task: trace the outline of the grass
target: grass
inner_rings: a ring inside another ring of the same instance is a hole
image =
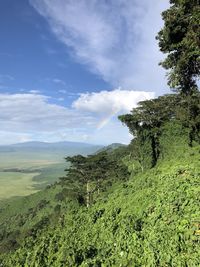
[[[98,267],[111,266],[134,267],[144,266],[149,267],[159,266],[180,267],[194,267],[199,266],[199,238],[198,234],[200,213],[199,206],[200,188],[199,184],[200,170],[200,144],[189,148],[182,136],[172,139],[176,134],[172,135],[170,129],[165,129],[165,136],[160,138],[163,154],[158,163],[155,167],[138,173],[132,173],[129,181],[122,180],[110,186],[109,191],[101,192],[91,207],[87,208],[83,205],[78,206],[76,199],[69,199],[67,193],[64,199],[56,197],[67,192],[65,185],[57,183],[35,194],[22,198],[2,202],[0,206],[0,223],[2,230],[2,239],[0,246],[2,266],[17,266],[21,267],[32,266],[78,266],[85,267],[94,266]],[[15,251],[16,241],[19,249]]]
[[[57,181],[61,176],[65,175],[64,170],[67,166],[64,157],[68,155],[79,153],[85,154],[94,152],[96,148],[79,148],[76,147],[67,149],[53,150],[38,149],[34,150],[31,148],[26,150],[22,150],[18,149],[11,151],[0,151],[0,200],[11,197],[16,196],[23,196],[31,194],[45,188],[46,186],[51,184]],[[12,169],[22,170],[22,173],[13,171]]]
[[[44,166],[41,170],[41,172],[37,175],[33,177],[33,181],[35,181],[36,182],[34,186],[35,188],[39,189],[43,189],[47,186],[57,181],[59,177],[61,177],[65,175],[64,169],[66,169],[67,165],[67,163],[60,163],[56,164],[52,164],[47,166]]]
[[[47,185],[51,184],[56,181],[60,177],[64,175],[64,170],[66,166],[63,155],[57,153],[53,154],[32,152],[9,152],[5,153],[0,153],[0,200],[7,199],[11,197],[20,196],[24,196],[29,195],[38,191],[39,190],[44,189]],[[14,168],[23,170],[23,173],[19,172],[14,172],[8,170]],[[28,173],[33,170],[37,170],[34,173]],[[4,172],[5,168],[9,171]]]
[[[64,162],[64,158],[63,154],[54,154],[31,152],[8,152],[6,153],[0,153],[0,170],[4,169],[5,168],[25,168],[23,169],[37,168],[50,165],[53,164]]]
[[[25,172],[27,171],[27,173],[16,172],[1,172],[0,170],[0,201],[3,199],[12,197],[17,196],[24,196],[29,195],[36,192],[57,181],[61,176],[65,175],[64,170],[66,167],[66,163],[58,163],[60,164],[56,164],[42,165],[38,166],[37,167],[39,171],[38,172],[34,172],[28,173],[31,169],[35,168],[36,166],[34,166],[24,169]]]
[[[25,196],[34,193],[38,191],[34,186],[37,182],[33,181],[33,177],[38,175],[40,173],[28,173],[0,172],[0,200],[16,196]]]
[[[195,234],[194,223],[199,221],[199,198],[200,194],[199,179],[200,170],[199,155],[199,146],[187,150],[181,157],[173,155],[173,161],[163,160],[155,167],[137,175],[133,175],[128,182],[114,184],[110,191],[109,195],[102,193],[96,203],[88,209],[81,207],[72,209],[67,201],[60,201],[56,203],[55,194],[61,190],[60,185],[56,184],[50,188],[28,197],[19,199],[14,202],[7,202],[1,209],[1,225],[5,224],[12,238],[17,229],[25,233],[30,228],[38,227],[37,237],[29,235],[27,241],[20,245],[20,249],[5,256],[4,266],[50,266],[54,267],[61,266],[127,266],[144,266],[149,267],[160,266],[169,266],[192,267],[199,266],[199,238]],[[54,207],[59,204],[64,209],[59,213],[53,213]],[[45,207],[39,208],[42,198],[50,202]],[[50,218],[43,231],[41,228],[46,217]],[[19,229],[19,218],[25,224]],[[55,224],[51,226],[47,225],[54,220]],[[12,220],[8,222],[9,215]]]

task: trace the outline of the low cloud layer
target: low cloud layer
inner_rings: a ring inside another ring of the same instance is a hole
[[[118,89],[111,91],[103,91],[98,93],[82,94],[73,102],[71,107],[64,107],[57,104],[52,104],[52,98],[38,94],[0,94],[0,120],[1,128],[0,135],[2,144],[7,143],[6,136],[11,140],[13,135],[13,142],[19,142],[27,140],[34,140],[53,141],[64,140],[83,141],[97,143],[109,143],[115,141],[127,143],[130,139],[127,129],[116,119],[118,114],[128,112],[136,105],[138,101],[152,98],[154,94],[150,92],[146,92],[124,91]],[[118,128],[118,136],[114,139],[112,138],[116,132]]]
[[[0,94],[0,111],[1,109],[0,120],[1,128],[5,130],[12,131],[22,131],[50,131],[54,130],[58,128],[61,129],[71,127],[77,127],[80,123],[85,124],[90,118],[86,116],[82,116],[75,111],[55,104],[51,104],[50,101],[51,99],[47,96],[35,94]]]
[[[32,5],[49,23],[51,29],[59,40],[65,44],[70,50],[75,60],[85,65],[93,72],[99,75],[114,87],[133,88],[137,90],[147,91],[152,90],[160,94],[166,90],[165,72],[157,65],[162,57],[155,39],[155,36],[162,26],[162,22],[160,13],[169,6],[168,0],[156,1],[158,0],[112,0],[108,1],[86,0],[77,0],[73,1],[59,0],[29,0]]]

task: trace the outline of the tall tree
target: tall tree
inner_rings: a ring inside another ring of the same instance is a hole
[[[74,181],[78,181],[78,182],[80,185],[81,186],[85,188],[86,189],[82,192],[86,191],[86,206],[89,207],[90,205],[90,184],[92,180],[92,167],[90,163],[89,162],[88,158],[81,155],[76,155],[76,156],[69,157],[71,156],[66,157],[67,162],[70,162],[70,164],[69,168],[66,169],[67,173],[67,179],[73,177]]]
[[[162,96],[156,99],[142,101],[138,103],[138,107],[133,109],[130,114],[122,115],[118,117],[122,122],[128,126],[130,133],[137,139],[133,142],[138,155],[138,160],[141,164],[141,168],[144,169],[146,162],[146,151],[148,151],[150,162],[146,165],[153,167],[156,163],[159,156],[159,142],[160,128],[166,121],[173,120],[176,116],[176,107],[180,100],[180,96],[176,94],[172,94],[168,95]]]
[[[92,168],[92,171],[93,179],[96,183],[96,189],[99,195],[102,181],[107,179],[109,174],[109,171],[113,163],[109,158],[106,152],[104,151],[101,152],[93,155],[89,155],[88,160],[90,160],[90,164]]]
[[[70,156],[66,157],[67,162],[71,164],[69,166],[66,170],[67,173],[65,177],[60,177],[61,184],[67,186],[68,191],[71,191],[70,195],[74,195],[80,200],[85,202],[88,208],[92,202],[93,198],[95,197],[95,193],[100,194],[100,190],[102,190],[110,184],[114,180],[126,180],[129,174],[126,166],[122,161],[122,159],[127,150],[120,152],[120,149],[118,153],[114,152],[119,150],[115,150],[112,152],[102,151],[96,154],[90,155],[86,157],[79,155],[74,156],[70,157]]]
[[[66,157],[66,159],[70,164],[69,168],[66,169],[67,173],[67,176],[62,178],[65,183],[66,181],[70,184],[75,188],[74,185],[79,184],[80,192],[82,191],[85,196],[86,204],[88,208],[92,201],[93,193],[97,192],[99,195],[102,182],[109,178],[110,172],[115,166],[116,162],[109,158],[109,155],[103,151],[96,154],[85,157],[81,155],[78,155],[70,157]]]
[[[197,84],[197,80],[200,74],[200,0],[170,0],[171,5],[169,9],[163,12],[162,15],[164,22],[164,26],[158,34],[156,38],[159,40],[159,46],[161,51],[168,55],[165,60],[160,63],[165,69],[169,70],[168,75],[168,83],[170,87],[184,94],[189,95],[193,92],[198,88]]]

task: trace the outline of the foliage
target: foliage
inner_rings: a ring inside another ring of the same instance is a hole
[[[142,102],[128,114],[119,117],[121,121],[127,125],[134,138],[129,146],[105,149],[87,157],[81,155],[71,156],[66,158],[70,165],[66,170],[66,176],[62,177],[59,181],[42,191],[27,197],[2,202],[0,206],[0,223],[1,227],[0,240],[0,266],[11,267],[27,267],[44,266],[60,267],[64,266],[101,267],[109,266],[136,267],[142,266],[153,267],[171,266],[190,267],[199,266],[200,252],[199,248],[200,218],[200,188],[199,184],[200,170],[199,156],[200,152],[199,136],[200,128],[200,93],[194,90],[196,86],[195,79],[199,73],[199,63],[197,55],[199,48],[197,43],[198,37],[195,31],[198,19],[199,5],[198,1],[178,0],[171,0],[172,6],[162,14],[166,24],[158,36],[161,51],[169,53],[167,59],[161,64],[168,69],[172,69],[169,78],[169,83],[185,94],[173,94]]]
[[[198,266],[199,254],[199,224],[200,212],[199,208],[200,194],[199,179],[200,171],[199,156],[200,146],[197,138],[193,140],[193,147],[188,146],[188,137],[191,129],[186,121],[188,114],[185,110],[185,101],[183,97],[175,94],[161,97],[153,100],[140,102],[138,107],[129,114],[120,117],[122,121],[128,125],[135,137],[129,146],[101,152],[86,157],[79,155],[67,158],[71,165],[66,169],[66,176],[61,178],[60,181],[42,191],[30,196],[3,202],[0,207],[1,217],[0,222],[2,230],[0,236],[0,263],[5,267],[18,266],[113,266]],[[194,94],[191,99],[194,103],[193,111],[196,115],[195,128],[199,134],[198,123],[198,112],[199,94]],[[129,171],[132,175],[129,180]]]
[[[195,92],[187,96],[184,96],[180,94],[171,94],[162,96],[155,99],[143,101],[139,102],[137,107],[132,110],[130,114],[121,115],[119,118],[122,122],[128,126],[130,132],[134,137],[131,144],[132,148],[132,158],[138,162],[142,170],[155,166],[160,156],[161,151],[160,142],[160,137],[162,133],[162,126],[169,122],[181,124],[184,132],[187,128],[188,143],[191,147],[196,142],[200,142],[200,92]]]
[[[187,142],[187,128],[183,132],[182,124],[173,121],[164,124],[161,128],[160,143],[163,155],[159,159],[156,167],[132,175],[129,181],[120,181],[116,183],[109,189],[109,194],[101,192],[99,200],[88,209],[84,206],[71,205],[69,201],[65,207],[57,208],[60,212],[55,223],[50,223],[44,218],[41,223],[41,229],[24,240],[16,252],[3,254],[1,258],[3,266],[56,266],[134,266],[145,266],[149,267],[160,266],[199,266],[199,244],[198,227],[200,215],[199,204],[200,189],[199,182],[200,167],[199,160],[200,146],[188,147]],[[48,202],[42,202],[38,207],[48,207]],[[130,152],[129,147],[126,156]]]
[[[164,25],[163,29],[159,32],[157,38],[159,41],[159,46],[162,52],[167,53],[167,58],[160,64],[166,69],[171,71],[168,74],[168,82],[171,88],[175,88],[179,91],[185,94],[189,94],[197,89],[196,79],[199,78],[200,72],[200,25],[200,5],[199,0],[170,0],[171,5],[169,9],[163,12],[162,15],[164,21]]]
[[[82,194],[82,198],[86,200],[85,201],[88,208],[95,198],[95,194],[99,195],[100,191],[106,189],[104,188],[108,185],[107,181],[111,182],[112,178],[116,180],[119,179],[125,179],[129,175],[127,168],[123,163],[121,159],[117,159],[113,157],[112,152],[100,151],[101,152],[85,157],[81,155],[77,155],[72,157],[67,157],[66,161],[70,163],[70,166],[66,170],[67,173],[66,176],[61,178],[62,184],[68,184],[71,186],[71,190],[77,192],[79,198]],[[115,150],[120,152],[124,148],[120,148]]]
[[[181,99],[180,95],[172,94],[170,95],[166,95],[155,99],[143,101],[139,102],[137,107],[132,110],[130,114],[123,115],[119,116],[119,119],[128,126],[129,130],[135,137],[132,143],[133,158],[137,160],[140,165],[142,170],[151,167],[155,166],[160,154],[159,138],[161,133],[161,126],[168,121],[173,121],[177,119],[177,108]]]
[[[199,91],[191,94],[185,97],[181,97],[180,102],[176,109],[177,109],[177,117],[181,122],[183,126],[183,127],[187,127],[189,129],[189,133],[188,140],[189,145],[192,145],[193,140],[200,142],[199,132],[200,134],[200,93]]]

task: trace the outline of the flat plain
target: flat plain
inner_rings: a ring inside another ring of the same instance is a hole
[[[16,196],[23,196],[28,195],[34,193],[38,191],[34,186],[35,182],[33,181],[33,177],[39,173],[27,173],[7,172],[0,172],[0,200]]]
[[[60,162],[58,155],[50,155],[38,153],[7,153],[3,155],[0,152],[0,200],[16,196],[23,196],[28,195],[34,193],[59,179],[59,177],[64,176],[64,170],[68,164],[64,162],[63,157],[60,154]]]
[[[69,155],[73,155],[79,153],[84,154],[96,152],[96,148],[91,146],[82,146],[77,145],[73,147],[73,145],[67,143],[65,147],[59,144],[57,147],[55,144],[49,147],[45,144],[42,143],[26,144],[22,146],[1,147],[0,152],[0,201],[12,197],[22,196],[29,195],[36,192],[57,181],[61,177],[65,175],[65,170],[68,165],[64,158]]]

